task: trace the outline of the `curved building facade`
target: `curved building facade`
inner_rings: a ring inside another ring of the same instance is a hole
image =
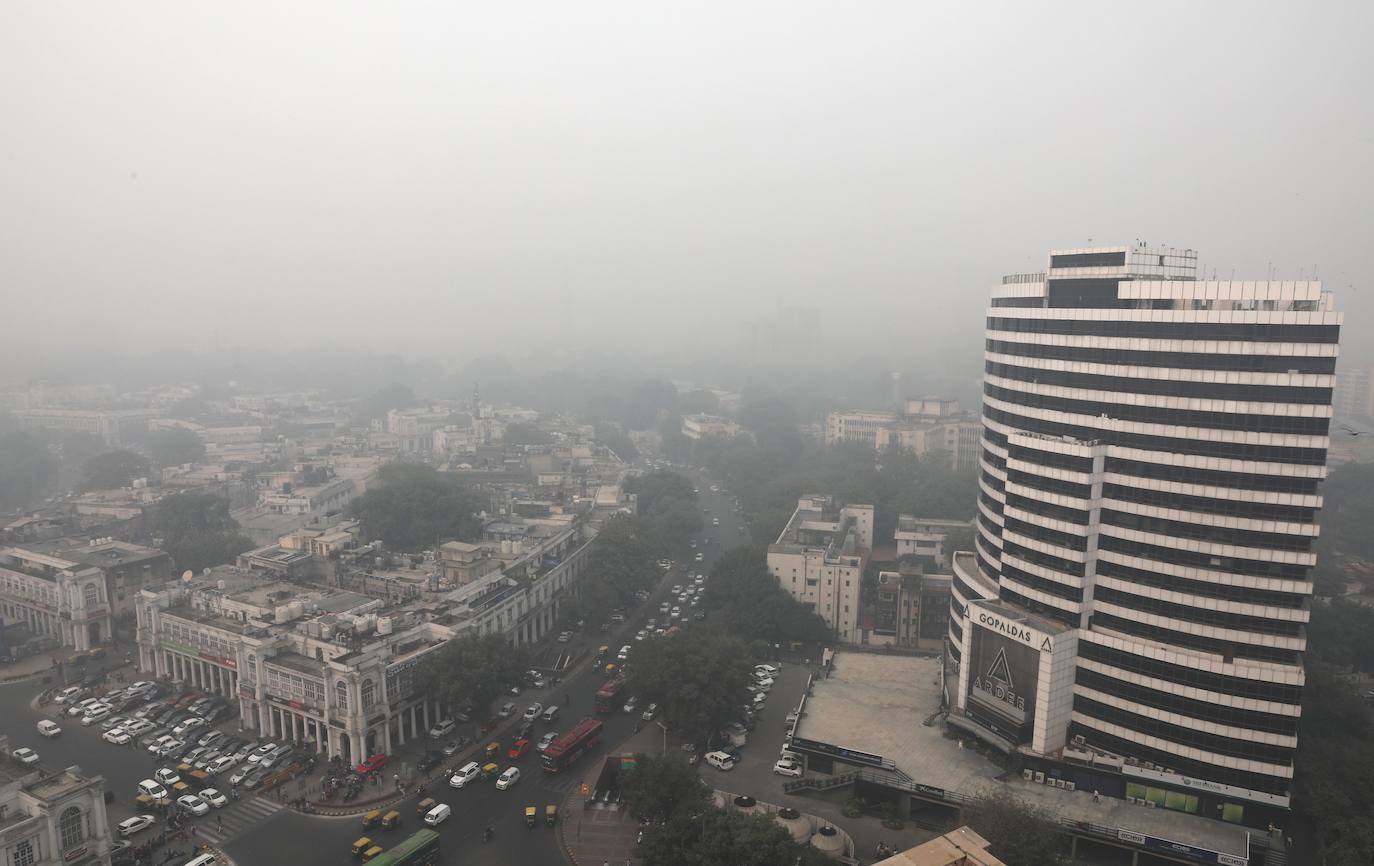
[[[949,654],[961,666],[957,704],[966,717],[1023,749],[1113,756],[1141,772],[1180,777],[1268,805],[1286,806],[1293,777],[1321,482],[1324,477],[1341,316],[1317,281],[1199,281],[1194,251],[1136,245],[1053,251],[1044,274],[1008,275],[992,294],[986,329],[983,424],[975,552],[957,562]],[[1018,665],[995,642],[1011,640],[1041,654]],[[1012,705],[1030,696],[1035,718]]]

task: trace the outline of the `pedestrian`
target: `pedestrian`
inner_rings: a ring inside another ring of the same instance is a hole
[[[217,816],[217,828],[222,831],[222,824],[223,826],[222,818],[222,814]]]

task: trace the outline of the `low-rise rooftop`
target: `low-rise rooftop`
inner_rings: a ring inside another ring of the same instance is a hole
[[[916,784],[976,797],[1000,788],[1060,819],[1117,828],[1245,859],[1249,850],[1247,828],[1170,810],[1142,808],[1112,797],[1095,798],[1090,791],[1070,791],[1023,780],[1019,775],[1003,780],[1004,768],[945,735],[941,719],[941,663],[939,659],[836,652],[829,676],[816,680],[793,739],[839,747],[879,758],[885,770],[875,771],[900,783],[907,777]]]

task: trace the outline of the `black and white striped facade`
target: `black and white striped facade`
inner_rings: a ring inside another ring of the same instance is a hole
[[[1341,315],[1317,281],[1198,281],[1194,251],[1139,245],[1053,251],[1046,273],[1007,276],[992,294],[986,329],[982,455],[975,552],[955,558],[949,653],[956,662],[968,651],[978,598],[987,598],[1077,631],[1071,690],[1043,694],[1035,712],[1067,725],[1034,743],[1048,752],[1072,743],[1228,789],[1250,791],[1272,804],[1286,805],[1293,777],[1318,510],[1326,460]]]

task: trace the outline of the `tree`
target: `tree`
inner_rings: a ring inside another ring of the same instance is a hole
[[[712,806],[696,817],[681,810],[666,822],[646,824],[638,850],[644,866],[770,866],[799,863],[809,866],[830,862],[819,851],[794,841],[789,832],[769,815],[757,813],[749,814]]]
[[[700,777],[696,769],[674,755],[650,756],[636,755],[634,770],[622,776],[622,794],[634,816],[648,822],[662,822],[683,811],[690,815],[700,815],[711,803],[711,790]]]
[[[357,416],[364,420],[383,417],[392,409],[403,409],[415,407],[418,402],[414,393],[408,386],[393,382],[360,401]]]
[[[128,450],[114,450],[93,456],[86,461],[83,467],[86,489],[107,489],[127,486],[134,479],[146,476],[150,470],[150,465],[147,459],[136,453]]]
[[[177,494],[160,500],[148,512],[148,526],[150,533],[160,539],[160,546],[172,557],[178,568],[199,572],[205,568],[233,562],[238,554],[253,548],[251,540],[239,533],[239,527],[229,514],[229,501],[225,498],[206,493],[193,491]]]
[[[699,743],[740,717],[739,709],[746,699],[745,687],[750,683],[750,656],[743,642],[728,635],[698,627],[688,627],[674,634],[644,641],[636,648],[634,664],[630,668],[628,686],[644,701],[657,703],[666,723]]]
[[[21,431],[8,433],[0,437],[0,512],[21,508],[40,498],[57,476],[58,462],[33,434]]]
[[[148,437],[147,446],[154,462],[159,466],[172,466],[203,461],[205,454],[205,447],[199,436],[189,429],[181,427],[174,427],[168,429],[152,431]]]
[[[700,533],[702,525],[698,499],[691,481],[680,474],[664,471],[657,471],[629,479],[625,490],[638,496],[639,533],[655,552],[674,555],[686,550],[689,540]]]
[[[739,547],[726,552],[713,567],[702,604],[714,626],[746,640],[760,639],[771,644],[795,641],[806,643],[821,643],[833,638],[833,632],[813,609],[792,597],[767,570],[765,549]]]
[[[1063,855],[1063,842],[1053,822],[1045,813],[1015,797],[1010,791],[999,789],[979,801],[965,813],[966,823],[989,841],[989,851],[1004,861],[1015,866],[1058,866],[1068,861]]]
[[[497,633],[483,636],[467,635],[452,639],[438,649],[426,655],[416,671],[414,682],[419,689],[452,711],[471,705],[476,711],[479,722],[489,717],[494,700],[512,685],[519,682],[529,662],[525,648],[510,646],[505,637]]]
[[[396,551],[417,551],[432,547],[445,540],[474,540],[480,535],[481,523],[478,513],[486,509],[490,501],[480,491],[462,485],[452,476],[438,473],[433,468],[417,464],[393,463],[381,468],[376,484],[370,486],[366,493],[351,504],[351,513],[361,521],[364,532],[371,538],[380,539],[390,549]]]
[[[629,462],[637,459],[640,454],[628,434],[611,424],[600,423],[595,425],[594,430],[595,439],[616,454],[621,460]]]

